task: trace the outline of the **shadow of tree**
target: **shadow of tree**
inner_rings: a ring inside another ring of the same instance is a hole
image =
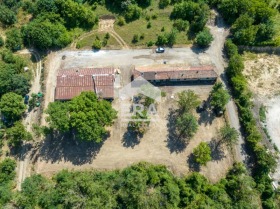
[[[195,157],[193,153],[192,153],[188,156],[187,161],[187,163],[189,166],[190,171],[193,172],[199,172],[200,170],[200,164],[195,161]]]
[[[86,141],[80,141],[76,139],[73,133],[62,134],[58,134],[52,133],[46,137],[46,138],[42,143],[39,149],[39,157],[48,162],[54,163],[64,160],[62,161],[70,162],[75,165],[81,165],[87,163],[91,163],[96,156],[99,152],[104,142],[110,135],[108,134],[103,137],[103,141],[99,143]]]
[[[18,159],[19,160],[24,160],[29,151],[32,149],[32,144],[28,142],[27,143],[14,147],[10,147],[10,152],[9,154],[14,157]]]
[[[140,139],[144,136],[141,134],[136,133],[138,132],[133,131],[128,128],[127,127],[127,131],[124,134],[122,140],[123,146],[124,146],[128,148],[129,147],[133,148],[140,143]]]
[[[221,147],[222,146],[218,146],[217,148],[217,142],[213,139],[212,139],[209,144],[211,151],[211,157],[213,161],[219,161],[223,159],[224,157],[225,159],[225,154]]]
[[[172,154],[174,152],[178,153],[183,151],[186,147],[188,143],[188,142],[184,140],[179,138],[178,134],[176,131],[176,119],[178,115],[178,113],[177,111],[173,109],[169,109],[169,113],[167,119],[168,120],[167,125],[168,131],[167,142],[167,146]]]
[[[213,122],[216,116],[215,115],[211,110],[208,109],[203,111],[199,114],[198,124],[200,125],[204,124],[205,125],[203,126],[212,125]]]

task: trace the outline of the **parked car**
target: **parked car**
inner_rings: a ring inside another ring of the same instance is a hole
[[[156,53],[164,53],[165,51],[166,50],[162,47],[158,47],[156,50]]]
[[[24,100],[24,104],[26,104],[27,105],[29,101],[29,95],[25,95]]]

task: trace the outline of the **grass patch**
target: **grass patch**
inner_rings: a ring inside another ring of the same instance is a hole
[[[244,56],[243,56],[245,60],[254,60],[258,58],[258,55],[256,53],[248,52],[244,52]]]
[[[100,41],[103,41],[105,39],[106,33],[104,32],[98,32],[96,33],[86,37],[78,42],[77,44],[77,48],[81,49],[86,48],[91,48],[93,44],[93,43],[97,36],[99,37]],[[120,48],[120,46],[119,44],[114,37],[110,36],[110,37],[107,42],[107,45],[102,47],[103,48]]]
[[[143,10],[141,17],[137,20],[132,22],[127,23],[122,26],[115,24],[115,30],[123,39],[128,45],[135,46],[147,46],[147,43],[151,41],[155,42],[158,35],[170,32],[173,27],[173,21],[169,19],[173,6],[169,6],[164,9],[158,9],[158,1],[154,1],[151,6]],[[176,42],[176,44],[181,45],[186,45],[192,43],[188,39],[187,32],[178,32]],[[144,37],[137,42],[132,42],[134,34],[139,36],[143,35]]]

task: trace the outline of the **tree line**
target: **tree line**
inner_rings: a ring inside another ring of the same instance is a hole
[[[250,149],[254,159],[253,176],[257,185],[257,187],[261,194],[262,204],[264,209],[270,209],[275,208],[274,198],[276,194],[273,189],[272,185],[272,181],[268,175],[275,170],[277,162],[276,160],[276,156],[271,152],[261,143],[262,139],[262,136],[256,124],[256,121],[251,110],[253,107],[252,98],[252,94],[249,89],[247,81],[245,77],[242,73],[244,66],[242,56],[238,54],[238,49],[236,45],[229,39],[225,44],[226,48],[226,52],[229,58],[229,64],[226,72],[233,90],[233,94],[239,110],[241,124],[244,129],[245,135],[246,143]]]
[[[198,173],[192,173],[191,175],[180,177],[174,176],[165,166],[159,165],[153,165],[146,163],[138,163],[122,170],[108,171],[103,172],[97,171],[72,172],[64,170],[55,175],[52,179],[48,179],[40,175],[34,175],[26,179],[23,183],[21,192],[12,192],[11,187],[5,188],[5,185],[0,184],[0,206],[5,208],[12,205],[18,208],[106,208],[125,208],[130,209],[141,208],[179,208],[207,208],[220,209],[225,208],[229,209],[240,208],[260,208],[259,203],[259,193],[253,180],[248,174],[242,164],[234,164],[233,168],[229,170],[225,178],[214,184],[210,183],[206,178]],[[11,182],[15,175],[14,169],[16,164],[8,159],[0,164],[0,183],[5,182]]]

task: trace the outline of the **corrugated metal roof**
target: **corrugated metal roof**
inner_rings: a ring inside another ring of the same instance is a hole
[[[104,98],[110,99],[114,98],[114,68],[89,68],[87,69],[74,69],[60,70],[57,76],[57,83],[55,95],[55,100],[69,100],[76,96],[80,95],[81,92],[86,91],[93,91],[98,94]]]

